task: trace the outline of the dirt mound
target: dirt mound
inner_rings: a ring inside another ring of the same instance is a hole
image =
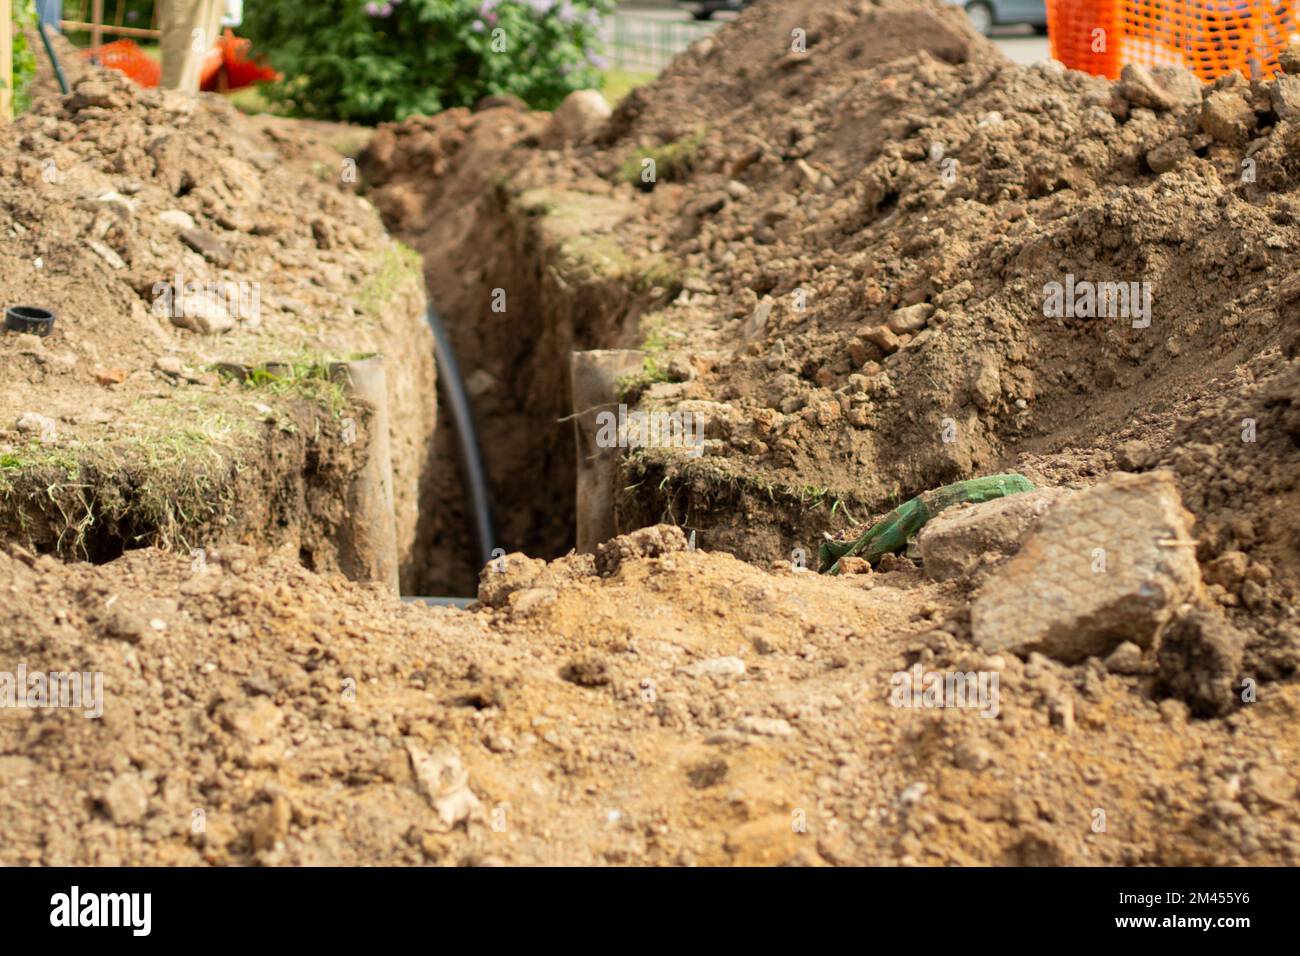
[[[494,607],[475,614],[400,605],[381,593],[307,572],[290,555],[263,563],[248,549],[220,549],[201,570],[175,555],[137,550],[101,568],[0,555],[3,660],[26,663],[28,682],[39,669],[102,673],[102,719],[84,719],[86,708],[0,710],[0,863],[18,864],[806,864],[1297,863],[1295,795],[1297,687],[1280,687],[1225,721],[1187,721],[1186,707],[1160,706],[1139,692],[1153,677],[973,653],[950,611],[954,590],[906,570],[843,578],[762,571],[727,556],[691,552],[672,528],[656,533],[658,556],[644,558],[646,540],[614,541],[625,560],[606,577],[580,557],[543,566],[517,554],[483,576]],[[898,688],[913,673],[992,667],[1002,678],[982,709],[924,709]],[[445,764],[468,774],[460,789],[433,788],[420,775]]]
[[[928,3],[763,4],[681,56],[660,79],[625,99],[594,142],[538,151],[538,117],[501,109],[410,123],[382,133],[391,148],[371,155],[378,204],[392,226],[435,259],[477,250],[476,271],[440,270],[453,321],[464,329],[484,327],[492,287],[546,316],[525,355],[481,344],[470,353],[499,378],[563,375],[560,348],[644,348],[646,373],[624,393],[629,403],[704,416],[707,454],[696,458],[653,447],[628,454],[617,513],[624,529],[668,519],[698,532],[700,544],[761,562],[788,556],[922,491],[959,478],[1017,468],[1046,483],[1086,483],[1112,469],[1171,465],[1199,520],[1202,562],[1241,549],[1267,563],[1271,577],[1248,622],[1257,648],[1291,646],[1289,600],[1300,580],[1300,559],[1281,513],[1294,503],[1297,447],[1283,423],[1293,359],[1278,351],[1294,321],[1286,262],[1300,239],[1294,215],[1292,76],[1253,85],[1231,76],[1208,88],[1181,72],[1130,70],[1117,85],[1045,63],[1028,69],[1006,63],[953,12]],[[551,424],[528,419],[532,458],[562,457],[570,445],[563,410],[544,405]],[[550,506],[562,491],[521,492],[508,464],[496,472],[502,496],[524,511]],[[419,214],[467,196],[454,232],[425,229]],[[483,414],[508,432],[511,412],[487,404]],[[1238,462],[1227,478],[1213,467],[1216,456]],[[565,237],[566,221],[583,222],[581,242]],[[438,142],[434,161],[414,143]],[[600,322],[581,309],[600,303]]]
[[[102,560],[149,542],[184,548],[257,535],[274,544],[297,539],[307,560],[332,568],[331,538],[343,516],[331,505],[356,464],[348,428],[364,437],[365,411],[351,412],[328,378],[329,363],[374,350],[388,352],[390,398],[410,411],[393,419],[399,517],[408,577],[415,572],[419,487],[434,424],[432,343],[424,322],[417,259],[386,237],[373,210],[351,192],[348,161],[307,131],[286,132],[272,122],[247,120],[217,96],[196,98],[137,89],[118,73],[90,69],[67,97],[47,96],[3,132],[0,165],[0,301],[46,308],[57,315],[52,335],[0,335],[0,373],[10,385],[0,402],[0,523],[28,548]]]

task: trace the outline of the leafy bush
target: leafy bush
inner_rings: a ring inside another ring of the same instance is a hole
[[[267,98],[300,115],[372,123],[474,104],[488,94],[514,94],[535,108],[553,108],[574,89],[597,86],[603,61],[598,52],[600,20],[612,11],[613,0],[333,0],[281,0],[247,4],[243,32],[286,78],[263,89]]]
[[[27,41],[24,28],[35,28],[36,18],[34,0],[16,0],[12,5],[13,37],[13,80],[14,86],[13,109],[15,114],[24,111],[30,104],[29,88],[36,70],[36,61],[35,56]]]

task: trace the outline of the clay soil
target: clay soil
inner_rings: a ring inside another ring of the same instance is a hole
[[[183,539],[94,523],[92,554],[62,548],[47,517],[40,534],[12,519],[0,554],[0,670],[103,672],[104,712],[92,720],[73,709],[0,710],[0,864],[1294,865],[1300,861],[1300,291],[1289,265],[1300,245],[1294,162],[1300,129],[1283,80],[1190,87],[1175,74],[1104,81],[1047,64],[1022,69],[973,34],[958,11],[921,1],[760,2],[630,97],[592,135],[557,141],[550,116],[494,102],[379,129],[361,160],[357,186],[394,235],[422,254],[427,285],[446,316],[481,425],[509,555],[495,567],[472,566],[450,435],[441,427],[419,467],[408,582],[454,594],[478,590],[469,610],[403,604],[377,586],[347,581],[303,542],[329,540],[338,486],[358,463],[327,453],[336,476],[281,534],[221,534],[199,524]],[[937,582],[914,553],[834,577],[798,567],[826,535],[846,537],[898,502],[948,481],[1018,470],[1039,485],[1082,490],[1120,471],[1169,475],[1193,519],[1200,613],[1240,634],[1239,657],[1171,665],[1159,641],[1122,665],[1108,655],[1065,664],[1045,654],[987,653],[972,640],[971,601],[998,566],[993,554],[975,573]],[[183,117],[141,93],[122,108],[154,112],[182,145],[205,137],[232,161],[254,163],[228,126],[285,159],[225,180],[226,191],[260,188],[252,225],[223,225],[213,160],[157,206],[189,200],[268,282],[323,261],[323,295],[344,323],[323,345],[334,353],[384,347],[364,254],[385,246],[373,210],[312,169],[313,131],[239,120],[207,97]],[[145,146],[77,135],[108,120],[55,97],[7,132],[0,193],[14,228],[0,286],[75,316],[140,293],[165,237],[111,222],[104,235],[127,269],[81,247],[96,220],[69,191],[47,215],[40,197],[42,157],[76,149],[127,164],[78,189],[95,197],[133,177],[146,201],[167,163],[144,165]],[[175,332],[132,307],[67,325],[69,339],[5,344],[4,372],[25,384],[0,404],[3,423],[43,408],[74,439],[164,422],[134,401],[163,390],[170,415],[187,389],[248,403],[247,386],[204,377],[262,331]],[[614,512],[622,535],[592,555],[572,554],[575,470],[567,356],[575,349],[634,348],[646,354],[623,399],[644,409],[690,410],[708,421],[699,459],[664,449],[629,452]],[[1044,315],[1044,287],[1069,276],[1151,284],[1151,323]],[[919,664],[923,670],[998,673],[997,714],[890,705],[892,677]],[[312,326],[275,291],[270,327],[315,344]],[[348,414],[313,394],[272,397],[325,422]],[[432,376],[395,401],[396,416],[432,398]],[[1214,679],[1233,689],[1208,712],[1194,688]],[[197,381],[155,370],[173,353]],[[59,263],[60,281],[32,274],[32,259]],[[109,419],[82,424],[72,409],[103,407]],[[258,221],[281,222],[278,244],[258,235]],[[653,184],[640,180],[644,159],[657,162]]]

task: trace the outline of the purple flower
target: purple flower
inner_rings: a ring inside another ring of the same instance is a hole
[[[589,64],[598,70],[604,70],[608,68],[609,64],[608,58],[598,53],[590,52],[587,55],[587,60]]]
[[[471,29],[475,32],[482,33],[485,29],[485,23],[480,19],[475,19],[471,25]]]

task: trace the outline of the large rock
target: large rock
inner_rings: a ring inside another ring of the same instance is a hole
[[[1170,473],[1158,471],[1141,475],[1119,473],[1100,484],[1059,502],[1023,542],[1018,553],[993,575],[977,594],[972,609],[972,633],[977,645],[990,652],[1013,651],[1021,655],[1037,651],[1068,663],[1093,655],[1104,656],[1124,640],[1147,648],[1178,606],[1190,599],[1200,587],[1200,574],[1193,547],[1189,546],[1192,517],[1183,507]]]
[[[1012,495],[968,507],[950,509],[929,520],[918,535],[917,543],[927,574],[935,580],[948,580],[969,574],[990,558],[999,559],[1015,554],[1027,533],[1038,524],[1051,505],[1066,494],[1061,488],[1045,488]]]
[[[575,91],[569,94],[555,111],[542,137],[542,146],[549,148],[557,148],[567,145],[580,145],[590,141],[602,129],[612,113],[610,106],[599,91],[589,89]]]

